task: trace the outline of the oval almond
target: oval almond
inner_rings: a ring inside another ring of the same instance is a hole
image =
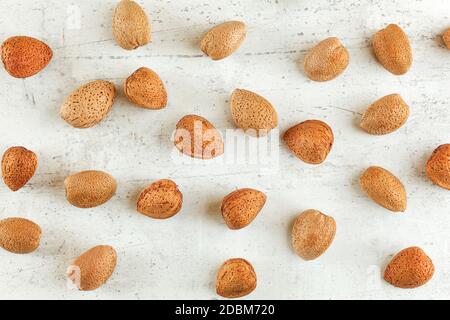
[[[420,247],[411,247],[403,250],[396,254],[388,265],[384,273],[384,279],[389,283],[396,287],[403,288],[417,288],[427,283],[433,276],[435,269],[432,261]]]
[[[40,227],[32,221],[22,218],[8,218],[0,221],[0,246],[4,249],[12,253],[19,254],[25,254],[33,252],[39,247],[41,235],[42,232]]]
[[[304,70],[306,74],[311,80],[321,82],[332,80],[340,75],[347,67],[349,63],[349,53],[337,37],[331,37],[320,42],[307,53],[304,63]]]
[[[300,159],[305,162],[311,164],[320,164],[324,162],[332,148],[334,141],[334,135],[332,129],[324,122],[317,120],[308,120],[297,125],[289,129],[284,135],[284,140],[289,149]]]
[[[334,239],[336,232],[336,223],[334,219],[316,210],[307,210],[298,216],[294,224],[292,231],[292,244],[295,251],[303,260],[312,260],[317,258],[323,254],[331,245]]]
[[[407,200],[406,191],[401,181],[390,172],[380,167],[373,166],[368,168],[360,177],[360,184],[363,191],[374,201],[378,204],[387,209],[394,212],[405,212],[407,205]]]
[[[247,260],[239,258],[231,259],[227,261],[221,266],[217,275],[216,286],[216,291],[218,295],[227,298],[237,298],[245,296],[249,294],[255,290],[257,285],[257,279],[255,271],[252,265]]]
[[[29,180],[33,177],[37,169],[38,164],[38,160],[37,155],[33,152],[23,147],[12,147],[6,150],[2,158],[2,176],[5,183],[11,191],[16,191],[20,189],[27,184]]]
[[[213,60],[220,60],[226,58],[239,49],[246,37],[246,27],[244,23],[239,21],[230,21],[218,25],[209,30],[204,36],[200,45],[201,50]]]
[[[382,135],[394,132],[405,124],[409,116],[409,107],[399,94],[390,94],[378,100],[371,105],[369,107],[363,115],[360,126],[367,132],[374,135]]]
[[[245,188],[237,190],[231,193],[224,198],[221,207],[222,215],[228,227],[233,230],[241,229],[249,225],[256,217],[264,206],[266,201],[266,196],[264,193],[254,189]]]
[[[271,103],[261,96],[251,91],[240,89],[236,89],[233,93],[231,99],[231,113],[236,126],[242,129],[247,133],[254,136],[262,136],[266,135],[274,128],[278,126],[278,115]]]
[[[153,70],[143,67],[134,72],[130,77],[126,79],[124,86],[124,91],[129,100],[135,104],[144,108],[151,109],[161,109],[166,107],[168,98],[164,84],[158,75]]]
[[[113,35],[117,43],[124,49],[129,50],[133,50],[141,46],[143,46],[151,42],[151,28],[149,20],[146,14],[140,5],[131,0],[123,0],[118,3],[114,13],[112,27],[113,31]]]
[[[384,29],[377,32],[373,38],[372,42],[375,55],[384,68],[395,75],[403,75],[410,69],[413,60],[412,51],[408,37],[404,31],[396,24],[390,24]]]
[[[67,177],[64,183],[67,200],[73,205],[80,208],[92,208],[103,204],[110,200],[115,193],[117,188],[116,182],[112,176],[107,173],[100,171],[84,171]]]
[[[25,36],[16,36],[8,39],[3,43],[1,49],[2,61],[7,72],[12,76],[18,78],[25,78],[33,76],[43,70],[50,62],[53,56],[53,52],[49,46],[43,42],[37,39]]]
[[[211,159],[222,155],[224,151],[224,144],[220,133],[209,121],[202,117],[195,115],[187,115],[180,120],[177,124],[174,136],[174,144],[179,151],[191,157],[201,159]]]
[[[175,182],[166,179],[157,181],[141,192],[137,204],[137,210],[144,215],[157,219],[167,219],[172,217],[178,213],[182,209],[183,196]]]
[[[445,189],[450,190],[450,144],[445,144],[438,147],[433,153],[427,162],[426,167],[426,174],[431,181],[437,185]]]
[[[86,84],[82,86],[75,91],[66,99],[61,108],[60,113],[61,116],[67,123],[76,128],[88,128],[94,126],[104,119],[111,109],[115,100],[116,92],[115,86],[109,82],[101,80],[97,80]]]
[[[89,250],[78,257],[67,270],[67,277],[76,285],[79,290],[86,291],[91,291],[96,289],[103,285],[110,278],[114,271],[117,263],[117,254],[113,247],[104,245],[97,246]]]
[[[442,37],[444,43],[447,48],[450,49],[450,28],[448,29],[447,29],[444,33]]]

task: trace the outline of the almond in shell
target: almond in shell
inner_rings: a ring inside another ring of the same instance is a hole
[[[394,132],[405,124],[409,116],[409,107],[399,94],[390,94],[378,100],[371,105],[369,107],[363,115],[360,126],[368,133],[374,135],[382,135]]]
[[[437,185],[445,189],[450,190],[450,144],[444,144],[435,149],[433,153],[427,162],[426,167],[426,174],[431,181]]]
[[[448,29],[447,29],[444,33],[442,37],[444,43],[447,48],[450,49],[450,28]]]
[[[401,181],[390,172],[380,167],[373,166],[368,168],[360,177],[360,185],[363,191],[375,202],[381,206],[393,212],[405,212],[407,205],[407,200],[406,191]]]
[[[309,51],[305,58],[304,65],[304,70],[306,74],[311,80],[321,82],[332,80],[340,75],[347,67],[349,63],[349,53],[337,37],[331,37],[320,42]]]
[[[247,133],[254,136],[264,136],[274,128],[278,126],[278,116],[275,109],[270,102],[261,96],[251,91],[240,89],[236,89],[233,93],[231,99],[231,113],[236,126],[242,129]]]
[[[191,157],[199,159],[211,159],[222,155],[224,151],[224,143],[220,132],[207,120],[201,116],[193,115],[187,115],[180,120],[177,124],[174,136],[174,144],[179,151]]]
[[[214,27],[205,34],[201,41],[200,47],[202,51],[212,59],[215,60],[220,60],[229,56],[239,49],[246,37],[246,26],[243,22],[237,21],[230,21],[218,25]]]
[[[84,253],[74,260],[71,266],[67,270],[67,276],[77,287],[80,291],[91,291],[96,289],[103,285],[110,278],[114,271],[117,263],[117,254],[113,247],[105,245],[101,245],[93,248]]]
[[[427,283],[433,276],[435,269],[432,261],[420,247],[411,247],[403,250],[396,254],[388,265],[384,273],[384,279],[393,286],[400,288],[417,288]]]
[[[323,254],[331,245],[334,239],[336,232],[336,223],[334,219],[316,210],[307,210],[298,216],[294,224],[292,231],[292,244],[295,251],[303,260],[314,260]]]
[[[249,294],[255,290],[257,285],[257,279],[255,271],[252,265],[247,260],[239,258],[231,259],[225,262],[220,268],[217,276],[216,285],[216,291],[218,295],[227,298],[237,298],[245,296]]]
[[[123,49],[132,50],[150,43],[151,39],[151,28],[149,20],[146,14],[140,5],[131,0],[121,0],[118,4],[114,12],[112,30],[113,28],[113,35],[116,41]]]
[[[166,107],[168,98],[164,84],[158,75],[153,70],[143,67],[134,72],[131,76],[126,79],[124,86],[124,91],[129,100],[135,104],[144,108],[151,109],[161,109]]]
[[[29,220],[22,218],[8,218],[0,221],[0,246],[4,249],[12,253],[19,254],[25,254],[33,252],[39,247],[41,235],[42,232],[40,227],[35,223]]]
[[[12,147],[6,150],[2,158],[2,176],[5,183],[11,191],[16,191],[22,188],[34,175],[37,169],[38,164],[38,160],[37,155],[33,152],[23,147]]]
[[[116,192],[117,186],[115,179],[112,176],[105,172],[99,171],[84,171],[67,177],[64,183],[67,200],[73,205],[79,208],[92,208],[103,204],[110,200]]]
[[[137,210],[141,213],[152,218],[159,219],[167,219],[172,217],[178,213],[182,209],[183,196],[175,182],[165,179],[155,182],[141,192],[137,204]]]
[[[256,217],[264,206],[266,201],[266,196],[264,193],[254,189],[245,188],[237,190],[226,196],[223,200],[221,208],[222,215],[228,227],[233,230],[241,229],[249,225]]]
[[[284,141],[288,147],[298,158],[307,163],[312,164],[320,164],[325,161],[334,143],[334,135],[332,129],[324,122],[317,120],[308,120],[297,125],[289,129],[284,135]]]
[[[413,59],[412,51],[408,37],[404,31],[396,24],[390,24],[384,29],[377,32],[373,38],[372,42],[375,55],[384,68],[395,75],[403,75],[410,69]]]
[[[116,94],[116,90],[114,84],[102,80],[98,80],[85,84],[72,93],[64,102],[61,108],[60,113],[61,116],[67,123],[76,128],[88,128],[94,126],[103,120],[110,111],[114,102]]]
[[[1,50],[2,60],[5,68],[10,75],[17,78],[25,78],[33,76],[43,70],[51,61],[53,53],[50,47],[42,41],[31,37],[23,36],[17,36],[7,39],[2,45]]]

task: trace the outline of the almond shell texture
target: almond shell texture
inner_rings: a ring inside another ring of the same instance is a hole
[[[142,191],[137,202],[137,210],[141,213],[152,218],[159,219],[167,219],[172,217],[178,213],[181,210],[183,201],[183,196],[175,182],[165,179],[155,182]]]
[[[450,144],[445,144],[438,147],[433,153],[427,162],[426,167],[426,174],[431,181],[437,185],[445,189],[450,190]]]
[[[23,36],[15,36],[8,39],[2,44],[1,51],[3,64],[7,72],[12,76],[18,78],[28,78],[42,71],[50,62],[53,56],[53,52],[49,46],[40,40],[31,37]]]
[[[373,166],[368,168],[360,177],[360,184],[363,191],[375,202],[381,206],[393,212],[404,212],[407,207],[407,200],[406,191],[401,181],[390,172],[380,167]]]
[[[134,72],[130,77],[126,79],[124,86],[124,91],[129,100],[138,106],[149,109],[161,109],[166,107],[168,98],[164,84],[161,79],[153,70],[143,67]]]
[[[442,37],[444,43],[447,48],[450,49],[450,28],[448,29],[447,29],[444,33]]]
[[[334,135],[332,129],[325,123],[319,120],[308,120],[293,127],[286,131],[283,139],[289,149],[301,160],[309,164],[320,164],[324,162],[331,150],[334,143]]]
[[[25,254],[33,252],[39,247],[41,235],[42,232],[40,227],[35,223],[29,220],[22,218],[8,218],[0,221],[0,246],[4,249],[12,253],[19,254]]]
[[[396,287],[403,288],[417,288],[427,283],[433,276],[435,269],[432,261],[420,247],[411,247],[403,250],[396,254],[388,265],[384,273],[384,279],[389,283]]]
[[[233,230],[241,229],[249,225],[257,216],[265,204],[266,200],[266,195],[262,192],[254,189],[246,188],[237,190],[231,193],[224,198],[221,207],[222,215],[228,227]]]
[[[294,223],[292,231],[292,244],[295,251],[303,260],[314,260],[323,254],[331,245],[334,239],[336,232],[336,223],[334,219],[316,210],[308,210],[300,214]]]
[[[248,295],[256,289],[257,283],[257,279],[255,271],[252,265],[247,260],[239,258],[231,259],[225,262],[220,268],[217,276],[216,285],[216,291],[218,295],[227,298],[239,298]]]
[[[12,147],[6,150],[2,158],[2,176],[5,183],[11,191],[16,191],[22,188],[34,175],[37,169],[38,164],[38,160],[37,155],[33,152],[23,147]]]
[[[243,22],[237,21],[230,21],[218,25],[209,30],[202,39],[200,45],[201,50],[213,60],[220,60],[229,56],[239,49],[246,37],[246,26]]]

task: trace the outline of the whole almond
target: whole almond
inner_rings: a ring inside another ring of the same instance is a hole
[[[420,247],[410,247],[401,251],[395,255],[387,267],[384,273],[384,279],[389,283],[396,287],[403,288],[417,288],[427,283],[433,276],[435,268],[432,261]]]
[[[236,89],[233,93],[231,99],[231,113],[236,126],[242,129],[247,133],[254,136],[264,136],[274,128],[278,126],[278,115],[271,103],[261,96],[251,91],[240,89]]]
[[[289,129],[284,135],[284,140],[289,149],[300,159],[305,162],[311,164],[320,164],[325,161],[334,143],[334,135],[332,129],[324,122],[317,120],[308,120],[297,125]]]
[[[373,47],[375,55],[384,68],[395,75],[403,75],[410,69],[413,60],[412,51],[408,37],[402,29],[398,25],[390,24],[386,28],[381,30],[376,33],[373,39]]]
[[[100,171],[84,171],[67,177],[64,182],[67,200],[73,205],[80,208],[92,208],[103,204],[110,200],[115,193],[117,188],[116,182],[112,176],[107,173]]]
[[[426,173],[428,177],[432,182],[441,187],[450,190],[450,144],[444,144],[435,149],[433,153],[427,162],[426,167]]]
[[[239,258],[231,259],[227,261],[221,266],[217,275],[216,286],[216,291],[218,295],[227,298],[237,298],[245,296],[249,294],[255,290],[257,285],[257,278],[253,266],[247,260]]]
[[[2,60],[5,68],[10,75],[17,78],[25,78],[33,76],[43,70],[51,61],[53,53],[50,47],[43,42],[37,39],[25,36],[16,36],[8,39],[3,43],[1,48]]]
[[[132,50],[150,43],[151,39],[151,28],[149,20],[143,9],[136,2],[129,0],[121,0],[118,4],[114,12],[112,30],[113,28],[113,35],[118,44],[123,48],[127,50]]]
[[[448,29],[444,32],[444,33],[442,37],[444,43],[449,50],[450,48],[450,28]]]
[[[347,50],[343,45],[338,38],[332,37],[320,42],[307,53],[304,63],[304,70],[306,74],[311,80],[321,82],[332,80],[340,75],[347,67],[349,63],[349,54]]]
[[[33,252],[39,247],[41,235],[42,232],[40,227],[33,222],[23,218],[8,218],[0,221],[0,246],[7,251],[18,254],[25,254]]]
[[[209,121],[202,117],[195,115],[187,115],[180,120],[177,124],[174,139],[174,144],[179,151],[191,157],[201,159],[211,159],[222,155],[224,151],[224,143],[220,133]]]
[[[409,107],[399,94],[390,94],[378,100],[368,107],[362,118],[360,126],[370,134],[377,135],[382,135],[394,132],[405,124],[409,116]]]
[[[78,257],[67,270],[67,277],[76,285],[79,290],[86,291],[91,291],[96,289],[103,285],[110,278],[114,271],[117,263],[117,254],[113,247],[104,245],[97,246],[89,250]]]
[[[111,109],[115,100],[116,92],[114,84],[102,80],[98,80],[86,84],[82,86],[75,91],[66,99],[61,108],[60,113],[61,117],[69,124],[76,128],[88,128],[94,126],[104,119]]]
[[[130,77],[126,79],[124,86],[124,91],[129,100],[135,104],[144,108],[153,109],[161,109],[166,107],[168,98],[164,84],[158,75],[153,70],[143,67],[134,72]]]
[[[380,167],[373,166],[368,168],[360,177],[360,184],[363,191],[374,201],[378,204],[387,209],[394,212],[405,212],[407,205],[407,198],[405,189],[401,181],[390,172]]]
[[[247,189],[240,189],[233,192],[226,196],[223,200],[221,208],[223,218],[230,229],[234,230],[241,229],[249,225],[254,220],[265,204],[266,200],[266,195],[258,190],[246,188]]]
[[[317,258],[323,254],[331,245],[334,239],[336,232],[336,223],[334,219],[316,210],[307,210],[299,215],[294,224],[292,231],[292,244],[295,251],[303,260],[312,260]]]
[[[230,21],[218,25],[209,30],[204,36],[201,41],[200,47],[202,51],[212,59],[215,60],[220,60],[226,58],[239,49],[246,37],[246,26],[243,22],[237,21]]]
[[[159,180],[152,184],[141,192],[137,204],[137,210],[144,215],[157,219],[165,219],[170,218],[177,214],[182,209],[183,196],[175,182],[168,180]]]
[[[38,164],[38,160],[37,155],[33,152],[23,147],[11,147],[4,152],[2,159],[2,174],[3,180],[8,187],[11,191],[16,191],[22,188],[34,175],[37,169]]]

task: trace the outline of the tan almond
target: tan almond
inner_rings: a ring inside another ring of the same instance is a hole
[[[306,74],[311,80],[321,82],[332,80],[340,75],[347,67],[349,63],[349,54],[347,50],[343,45],[339,39],[335,37],[331,37],[320,42],[307,53],[304,63],[304,70]]]
[[[360,177],[360,184],[363,191],[374,201],[381,206],[393,212],[404,212],[407,207],[407,200],[406,191],[401,181],[390,172],[380,167],[373,166],[368,168]]]
[[[130,50],[138,49],[138,47],[146,45],[151,42],[151,28],[149,20],[145,12],[140,5],[133,1],[129,0],[123,0],[118,3],[114,13],[112,27],[113,31],[113,35],[116,41],[123,49]]]
[[[137,204],[137,210],[141,213],[152,218],[159,219],[167,219],[172,217],[178,213],[181,210],[183,201],[183,196],[175,182],[166,179],[157,181],[149,186],[141,192]]]
[[[35,75],[44,69],[50,62],[53,56],[53,52],[49,46],[43,42],[37,39],[25,36],[15,36],[6,40],[2,45],[1,49],[2,61],[7,72],[12,76],[18,78],[26,78]]]
[[[444,43],[447,48],[450,49],[450,28],[448,29],[447,29],[444,33],[442,37]]]
[[[4,152],[2,159],[2,176],[5,183],[11,191],[16,191],[22,188],[34,175],[37,169],[38,164],[38,160],[37,155],[33,152],[23,147],[11,147]]]
[[[217,276],[216,285],[216,291],[218,295],[227,298],[239,298],[248,295],[256,289],[257,283],[257,279],[255,271],[252,265],[247,260],[239,258],[227,260],[220,268]]]
[[[257,216],[266,203],[266,195],[262,192],[254,189],[246,188],[237,190],[231,193],[224,198],[221,207],[222,215],[228,227],[233,230],[241,229],[249,225]]]
[[[86,291],[91,291],[96,289],[105,284],[114,272],[117,262],[117,254],[113,247],[105,245],[97,246],[89,250],[78,257],[67,270],[67,277],[76,285],[79,290]]]
[[[362,118],[360,126],[368,133],[374,135],[382,135],[394,132],[405,124],[409,116],[409,107],[399,94],[390,94],[378,100],[368,107]]]
[[[278,116],[276,111],[270,102],[261,96],[251,91],[240,89],[236,89],[233,93],[231,99],[231,113],[236,126],[242,129],[247,133],[253,136],[265,136],[274,128],[278,126]]]
[[[230,21],[218,25],[209,30],[204,36],[201,41],[200,47],[202,51],[212,59],[215,60],[220,60],[229,56],[239,49],[246,37],[246,26],[243,22],[237,21]]]
[[[445,189],[450,190],[450,144],[444,144],[435,149],[431,156],[427,162],[426,167],[426,174],[431,181],[437,185]]]
[[[289,129],[284,135],[284,141],[293,154],[303,161],[310,164],[320,164],[325,161],[332,148],[334,141],[334,135],[332,129],[324,122],[317,120],[308,120],[297,125]]]
[[[377,32],[373,38],[372,42],[375,55],[384,68],[395,75],[403,75],[410,69],[413,60],[412,51],[408,37],[404,31],[396,24],[390,24],[384,29]]]
[[[323,254],[331,245],[334,239],[336,232],[336,223],[334,219],[316,210],[307,210],[299,215],[294,224],[292,231],[292,244],[295,251],[303,260],[314,260]]]
[[[179,151],[191,157],[199,159],[211,159],[222,155],[224,151],[224,143],[220,132],[207,120],[201,116],[193,115],[187,115],[180,120],[177,124],[174,139],[174,144]]]
[[[166,107],[168,98],[164,84],[161,79],[153,70],[143,67],[134,72],[130,77],[126,79],[124,86],[124,91],[129,100],[135,104],[144,108],[151,109],[161,109]]]
[[[432,261],[420,247],[411,247],[403,250],[396,254],[388,265],[384,273],[384,279],[389,283],[396,287],[403,288],[416,288],[422,286],[428,282],[433,276],[435,269]]]
[[[41,235],[42,232],[40,227],[32,221],[22,218],[8,218],[0,221],[0,246],[4,249],[12,253],[19,254],[25,254],[33,252],[39,247]]]
[[[116,91],[114,84],[102,80],[98,80],[86,84],[74,91],[64,102],[61,108],[60,113],[61,116],[67,123],[76,128],[87,128],[95,126],[105,118],[112,108],[114,101],[115,101]]]
[[[117,186],[115,179],[107,173],[100,171],[84,171],[67,177],[64,183],[67,200],[73,205],[80,208],[91,208],[102,205],[111,199],[116,192]]]

